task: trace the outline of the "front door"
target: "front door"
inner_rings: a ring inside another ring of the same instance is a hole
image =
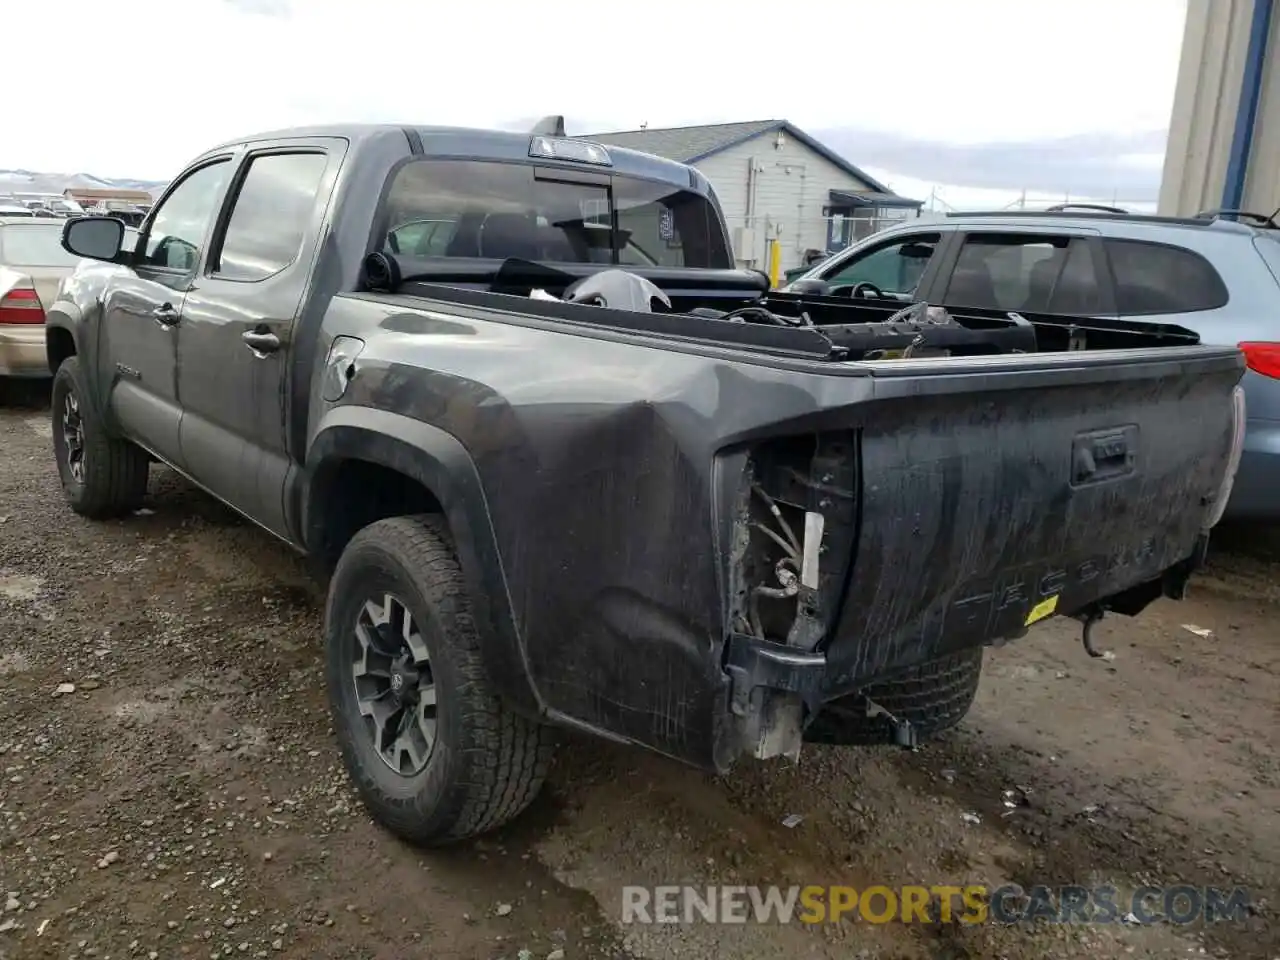
[[[103,318],[106,327],[99,373],[103,382],[111,383],[110,409],[120,429],[129,438],[175,466],[182,466],[179,437],[181,414],[177,389],[177,332],[181,322],[186,294],[195,278],[207,234],[224,192],[231,159],[223,156],[191,171],[162,200],[150,225],[138,238],[132,265],[120,268],[104,293]]]
[[[321,139],[258,144],[245,158],[228,193],[228,210],[220,218],[202,274],[187,294],[178,340],[179,396],[183,411],[179,440],[186,470],[212,493],[281,536],[289,538],[283,493],[290,464],[286,446],[288,363],[294,321],[302,301],[341,154],[341,142]]]

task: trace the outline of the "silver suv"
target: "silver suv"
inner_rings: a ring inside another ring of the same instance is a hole
[[[1139,215],[1108,207],[1063,207],[1046,211],[949,214],[945,219],[915,221],[879,232],[817,265],[791,282],[786,289],[820,279],[832,293],[877,301],[914,302],[1045,315],[1071,315],[1173,324],[1194,331],[1206,344],[1239,344],[1250,367],[1243,381],[1249,408],[1245,449],[1226,514],[1233,519],[1280,520],[1280,226],[1270,217],[1236,211],[1214,211],[1190,219]]]

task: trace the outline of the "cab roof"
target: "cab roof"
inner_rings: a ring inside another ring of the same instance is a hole
[[[210,153],[260,141],[274,141],[291,139],[336,138],[345,139],[357,147],[363,142],[402,138],[411,152],[430,158],[490,161],[536,162],[641,177],[668,183],[683,189],[704,189],[705,179],[688,165],[631,149],[599,144],[609,155],[612,163],[607,167],[564,161],[550,161],[530,157],[529,151],[533,138],[548,135],[541,132],[522,132],[447,126],[432,126],[389,124],[328,124],[266,131],[227,141],[205,152]],[[597,143],[587,137],[569,136],[564,139]]]

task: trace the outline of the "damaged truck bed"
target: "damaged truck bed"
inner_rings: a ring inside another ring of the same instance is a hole
[[[108,218],[79,218],[64,229],[69,251],[110,264],[83,265],[49,312],[56,458],[70,504],[85,516],[116,516],[143,496],[149,462],[165,462],[331,571],[325,633],[330,695],[346,765],[375,816],[405,837],[434,844],[472,835],[511,819],[537,794],[558,726],[584,729],[722,772],[741,756],[795,755],[803,742],[910,744],[957,723],[973,700],[985,646],[1011,641],[1048,616],[1076,617],[1087,630],[1108,611],[1135,616],[1156,597],[1181,597],[1229,493],[1243,432],[1242,357],[1174,326],[944,309],[774,290],[753,271],[736,270],[715,193],[695,169],[566,137],[552,123],[528,135],[431,128],[340,128],[268,134],[210,150],[175,180],[128,251]],[[181,193],[207,217],[198,235],[166,234],[165,206]],[[269,167],[303,181],[293,193],[254,174]],[[295,232],[271,247],[291,216]]]

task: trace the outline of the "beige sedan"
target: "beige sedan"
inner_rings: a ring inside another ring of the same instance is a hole
[[[46,378],[52,376],[46,356],[45,337],[45,308],[55,299],[61,280],[70,275],[79,261],[61,247],[60,238],[66,219],[38,217],[12,217],[0,215],[0,377]]]

